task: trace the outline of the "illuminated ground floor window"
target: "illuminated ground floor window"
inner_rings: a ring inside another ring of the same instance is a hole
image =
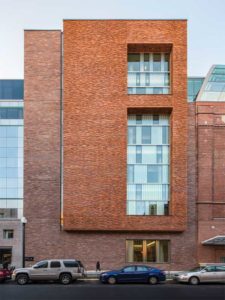
[[[150,262],[159,263],[164,263],[169,261],[169,241],[167,240],[128,240],[127,239],[126,244],[127,262],[147,262],[152,263]]]

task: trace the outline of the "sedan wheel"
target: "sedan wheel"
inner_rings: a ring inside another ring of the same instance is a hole
[[[192,285],[198,285],[199,283],[199,279],[198,278],[194,276],[195,277],[192,277],[189,279],[189,283]]]
[[[108,283],[111,284],[115,284],[116,282],[116,278],[112,276],[108,278]]]
[[[157,284],[158,282],[158,281],[157,277],[153,276],[152,276],[150,277],[149,278],[149,283],[153,285]]]
[[[28,283],[29,279],[28,275],[24,274],[19,274],[18,276],[17,274],[16,280],[17,284],[22,285],[24,285]]]

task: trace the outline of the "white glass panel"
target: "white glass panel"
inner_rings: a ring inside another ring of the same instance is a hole
[[[165,183],[169,183],[169,177],[168,170],[168,166],[163,166],[163,178],[162,182]]]
[[[156,74],[151,74],[150,77],[150,82],[151,86],[164,86],[164,74],[160,74],[154,73]]]
[[[157,205],[157,214],[160,215],[164,215],[164,207],[165,203],[163,202],[158,202]]]
[[[145,165],[135,165],[134,174],[135,178],[135,183],[147,183],[147,166]]]
[[[158,127],[154,126],[155,127],[152,127],[151,135],[152,141],[151,139],[152,144],[154,144],[158,145],[162,144],[162,127]]]
[[[142,163],[145,164],[152,164],[156,163],[156,146],[142,146]]]
[[[127,199],[130,200],[135,200],[136,198],[136,185],[134,185],[128,184],[127,187]]]
[[[142,144],[142,127],[137,126],[136,129],[136,144]]]
[[[7,208],[6,205],[6,200],[4,199],[0,199],[0,208]]]
[[[128,156],[127,160],[128,164],[135,164],[136,162],[136,146],[128,146]]]
[[[165,164],[169,163],[169,147],[167,146],[162,146],[163,152],[163,163]]]
[[[18,191],[18,198],[23,198],[23,189],[19,188]]]
[[[9,199],[11,200],[7,200],[7,208],[18,208],[18,201],[17,200],[13,200]]]
[[[142,188],[142,194],[143,200],[151,200],[155,201],[158,200],[162,200],[162,185],[143,185]]]
[[[128,204],[128,214],[131,215],[135,215],[136,213],[136,202],[134,201],[128,201],[127,206]]]

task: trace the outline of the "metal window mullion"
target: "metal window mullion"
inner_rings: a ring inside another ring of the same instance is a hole
[[[144,72],[144,53],[140,53],[140,72]]]
[[[147,262],[147,240],[143,240],[143,262]]]
[[[157,240],[156,241],[156,261],[158,264],[159,260],[159,242],[161,241]]]
[[[165,58],[165,53],[161,53],[161,71],[164,72],[165,72],[164,66]],[[165,77],[165,74],[164,75]]]

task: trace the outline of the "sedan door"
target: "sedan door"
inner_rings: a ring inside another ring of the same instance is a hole
[[[200,270],[199,277],[201,282],[213,282],[217,281],[216,279],[217,275],[215,266],[209,266],[205,268],[201,271]]]
[[[117,281],[120,282],[135,282],[136,278],[136,271],[135,266],[130,266],[123,268],[119,273],[117,276]]]
[[[136,266],[136,281],[139,282],[146,282],[148,281],[149,273],[149,268],[145,266]]]
[[[225,283],[225,266],[216,266],[216,279],[218,282],[222,282]]]

